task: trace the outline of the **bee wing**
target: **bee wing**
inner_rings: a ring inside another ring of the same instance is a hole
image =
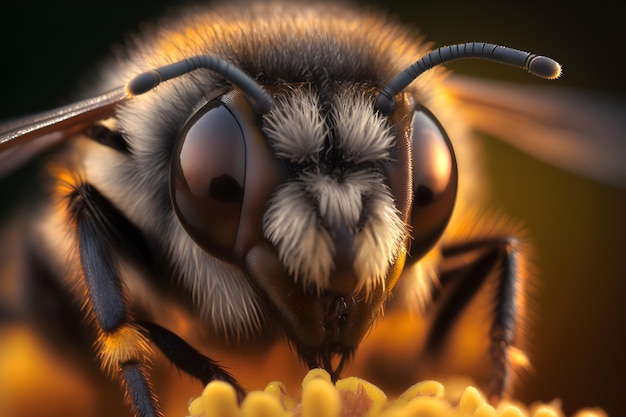
[[[626,188],[626,164],[624,160],[626,153],[626,103],[615,98],[610,98],[596,93],[565,89],[527,86],[488,81],[461,76],[452,76],[445,83],[451,94],[459,100],[461,109],[475,130],[498,138],[538,159],[575,174],[621,188]]]
[[[59,143],[65,138],[79,132],[95,122],[110,117],[117,105],[128,97],[124,87],[116,89],[98,96],[90,98],[53,110],[8,122],[0,125],[0,177],[13,171],[33,157]]]

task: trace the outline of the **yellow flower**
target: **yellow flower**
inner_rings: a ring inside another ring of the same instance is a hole
[[[504,401],[497,404],[489,404],[482,393],[473,386],[467,386],[459,396],[452,393],[457,390],[446,391],[444,385],[436,381],[423,381],[412,386],[397,398],[389,399],[383,391],[366,380],[354,377],[342,379],[333,384],[329,374],[321,369],[315,369],[308,372],[302,383],[302,392],[299,402],[288,395],[282,382],[271,382],[264,391],[251,391],[239,406],[235,391],[230,385],[220,381],[211,382],[206,387],[201,396],[191,402],[189,408],[190,417],[565,417],[557,400],[549,404],[539,403],[528,406]],[[584,409],[577,412],[573,417],[609,417],[602,409]]]

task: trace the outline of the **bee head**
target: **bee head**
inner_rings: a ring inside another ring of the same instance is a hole
[[[306,82],[272,87],[273,105],[265,115],[257,113],[241,91],[236,90],[211,101],[189,120],[174,146],[170,175],[171,198],[178,217],[190,236],[207,252],[223,260],[239,265],[264,292],[281,317],[292,340],[306,363],[331,369],[330,358],[337,354],[342,358],[349,357],[380,312],[383,303],[399,278],[407,257],[413,263],[433,246],[443,231],[453,208],[456,192],[456,166],[451,146],[445,134],[430,113],[416,106],[409,97],[401,94],[397,99],[399,104],[391,116],[382,115],[374,109],[375,95],[371,85],[335,86],[331,102],[323,104],[325,97],[317,86]]]
[[[280,83],[264,88],[231,64],[213,57],[195,57],[144,74],[129,83],[128,92],[139,94],[164,81],[200,67],[212,68],[233,84],[235,89],[208,102],[186,123],[173,148],[170,172],[171,199],[178,218],[190,237],[208,253],[242,269],[273,305],[302,358],[311,366],[323,366],[336,375],[373,323],[407,262],[416,262],[435,245],[447,225],[455,203],[458,177],[454,152],[445,131],[434,116],[403,89],[421,73],[441,63],[460,58],[479,57],[526,67],[535,72],[553,72],[553,67],[543,70],[545,58],[487,44],[466,44],[459,48],[432,52],[404,71],[383,88],[363,82],[334,81],[320,72],[303,82]],[[332,370],[331,357],[342,357],[336,369]]]

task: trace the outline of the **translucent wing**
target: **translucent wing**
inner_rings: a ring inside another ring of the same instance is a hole
[[[626,189],[626,102],[593,93],[567,89],[526,86],[489,81],[454,75],[445,82],[451,93],[459,100],[460,108],[475,130],[498,138],[540,160],[581,176]]]
[[[128,97],[124,87],[110,91],[110,92],[50,111],[5,123],[0,126],[0,177],[9,173],[39,153],[59,143],[64,139],[84,129],[96,121],[110,117],[117,105]]]

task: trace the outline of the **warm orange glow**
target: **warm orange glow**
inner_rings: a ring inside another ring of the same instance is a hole
[[[35,333],[24,327],[11,327],[5,326],[0,328],[0,416],[7,416],[19,415],[24,416],[64,415],[68,416],[83,415],[86,410],[94,412],[97,400],[95,393],[77,374],[73,364],[65,363],[52,356]],[[24,404],[28,404],[29,410],[24,410]]]
[[[439,146],[433,146],[428,148],[430,153],[428,156],[428,160],[432,162],[434,170],[433,169],[434,179],[439,179],[439,182],[433,185],[435,190],[443,190],[448,186],[449,174],[452,168],[452,161],[449,153],[445,147]],[[427,135],[432,136],[428,141],[435,142],[440,140],[438,134],[427,129],[424,133]]]
[[[80,174],[60,165],[52,164],[47,170],[56,178],[55,189],[56,194],[63,197],[70,195],[82,182]]]
[[[529,369],[533,367],[529,359],[527,354],[523,351],[514,347],[510,347],[507,353],[510,361],[516,366],[520,367],[524,369]]]

